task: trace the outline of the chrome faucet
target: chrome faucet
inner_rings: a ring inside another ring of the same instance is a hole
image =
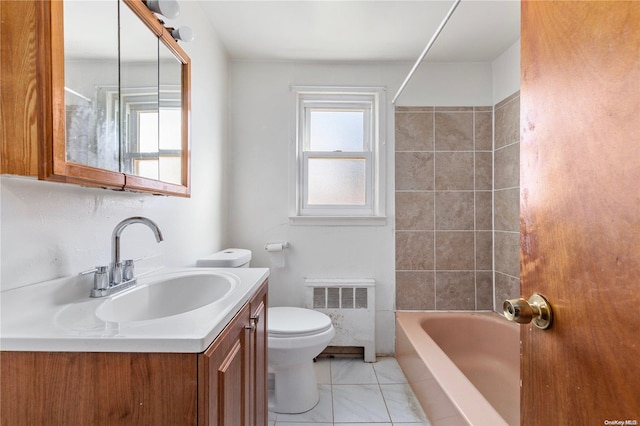
[[[110,295],[131,287],[135,285],[137,281],[135,276],[133,260],[125,260],[123,263],[120,258],[120,236],[124,229],[132,224],[139,223],[148,226],[153,232],[158,243],[163,241],[163,236],[158,226],[148,218],[135,216],[128,218],[117,224],[113,231],[111,241],[112,260],[108,268],[104,266],[99,266],[91,270],[80,273],[82,274],[95,273],[94,278],[94,286],[91,292],[91,297],[101,297]]]
[[[153,231],[157,242],[163,241],[163,237],[159,228],[154,222],[147,218],[143,217],[131,217],[118,223],[113,231],[111,240],[112,254],[110,281],[111,286],[123,284],[123,276],[124,274],[125,282],[135,280],[133,269],[133,261],[129,260],[125,261],[124,268],[120,258],[120,236],[123,230],[128,226],[132,224],[139,223],[146,225]]]

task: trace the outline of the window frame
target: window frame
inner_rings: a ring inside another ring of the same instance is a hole
[[[385,87],[337,87],[297,86],[292,88],[295,92],[296,124],[295,129],[295,150],[292,161],[295,167],[293,189],[291,196],[291,210],[290,219],[293,224],[376,225],[386,223],[385,208],[385,181],[384,177],[385,161],[385,117],[384,113],[385,101]],[[342,158],[363,159],[365,163],[365,201],[364,205],[340,204],[308,204],[308,161],[314,158]],[[363,151],[310,151],[310,115],[313,110],[341,111],[363,111]]]

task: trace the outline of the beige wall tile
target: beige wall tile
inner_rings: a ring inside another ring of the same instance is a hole
[[[520,121],[519,117],[520,111],[520,99],[519,96],[504,104],[502,107],[497,108],[495,112],[495,147],[496,149],[519,141],[520,135]]]
[[[495,270],[508,275],[515,277],[519,276],[520,261],[519,256],[520,256],[519,233],[511,232],[495,231],[494,234],[495,242],[494,246],[495,252]]]
[[[490,271],[476,271],[476,310],[492,310],[494,305],[493,296],[493,273]]]
[[[474,231],[436,231],[436,270],[473,270],[475,262],[474,243]]]
[[[464,192],[437,192],[435,195],[435,230],[474,230],[474,193],[470,191]]]
[[[433,153],[425,152],[396,152],[396,190],[432,190],[434,187],[434,168]]]
[[[434,111],[434,107],[430,106],[396,106],[395,109],[396,112],[432,112]]]
[[[493,176],[492,172],[493,164],[493,156],[491,152],[475,152],[475,190],[491,190],[493,186]]]
[[[396,231],[396,270],[434,270],[434,233],[431,231]]]
[[[466,106],[435,106],[433,111],[440,112],[470,112],[474,111],[474,107]]]
[[[493,147],[493,112],[475,112],[474,116],[475,118],[474,122],[475,130],[475,151],[492,151]]]
[[[436,190],[474,190],[474,152],[436,152],[435,157],[435,186]]]
[[[431,271],[396,271],[396,309],[401,310],[431,310],[435,309],[435,274]]]
[[[473,112],[447,112],[437,113],[435,115],[435,147],[436,151],[472,151],[474,148],[473,135]]]
[[[493,233],[490,231],[476,231],[476,244],[475,248],[476,252],[476,260],[475,269],[480,270],[491,271],[493,268]]]
[[[519,186],[519,179],[520,143],[516,143],[495,151],[495,172],[494,189],[499,189],[510,188]]]
[[[396,151],[432,151],[434,146],[433,142],[434,138],[433,129],[433,112],[396,112],[395,117],[395,146]]]
[[[396,192],[396,230],[434,230],[434,196],[433,192]]]
[[[475,230],[492,230],[492,191],[475,191]]]
[[[436,309],[441,310],[475,310],[475,273],[471,271],[457,272],[450,272],[436,272]]]
[[[519,232],[519,198],[520,192],[519,188],[510,188],[512,189],[496,190],[494,193],[494,214],[495,218],[494,222],[494,226],[496,230]]]

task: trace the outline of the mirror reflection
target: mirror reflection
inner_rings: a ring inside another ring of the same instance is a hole
[[[182,180],[182,95],[181,91],[182,71],[182,63],[178,61],[166,45],[162,41],[159,45],[159,75],[160,87],[159,98],[160,102],[159,109],[159,131],[157,176],[152,178],[171,183],[181,184]]]
[[[152,177],[140,172],[149,169],[149,165],[157,162],[159,145],[158,138],[159,117],[158,110],[159,77],[158,68],[158,54],[159,40],[133,12],[125,5],[121,3],[120,23],[121,27],[120,34],[121,45],[120,62],[120,106],[122,127],[121,134],[122,172],[130,174]],[[151,173],[155,179],[157,173]]]
[[[109,102],[118,103],[118,3],[113,1],[99,1],[89,2],[65,1],[64,9],[65,92],[67,161],[113,171],[120,171],[119,144],[119,126],[117,110],[107,108]],[[86,19],[87,16],[100,16],[100,19]],[[97,37],[87,37],[94,33]]]
[[[182,185],[182,144],[183,134],[182,111],[182,64],[171,51],[124,2],[111,0],[84,2],[65,0],[64,5],[66,139],[67,161],[94,167]],[[86,16],[100,16],[100,19],[88,20]]]

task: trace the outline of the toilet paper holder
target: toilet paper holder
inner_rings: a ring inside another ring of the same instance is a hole
[[[264,247],[265,250],[269,252],[281,251],[290,247],[288,242],[273,242],[271,243],[267,243]]]

